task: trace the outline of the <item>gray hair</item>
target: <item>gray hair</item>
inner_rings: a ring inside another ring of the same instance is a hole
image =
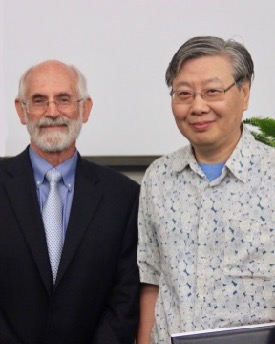
[[[191,59],[206,56],[223,56],[229,59],[232,65],[234,79],[240,86],[243,80],[248,80],[250,87],[254,76],[254,68],[253,61],[250,54],[242,44],[232,39],[226,40],[226,41],[221,38],[212,36],[197,36],[199,37],[194,37],[186,41],[175,54],[170,62],[165,75],[166,82],[168,87],[172,87],[172,83],[179,73],[184,62]]]
[[[54,61],[63,64],[76,75],[76,91],[77,91],[80,98],[86,99],[90,97],[88,91],[87,85],[87,81],[85,77],[80,71],[78,68],[73,65],[69,65],[65,64],[64,63],[59,61]],[[24,101],[26,96],[27,82],[27,78],[30,73],[38,66],[40,65],[40,64],[30,67],[21,77],[19,83],[18,92],[18,96],[16,97],[22,101]]]

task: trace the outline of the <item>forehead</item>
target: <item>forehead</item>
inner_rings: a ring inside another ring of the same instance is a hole
[[[49,96],[58,94],[63,93],[67,93],[72,95],[76,94],[77,83],[77,79],[75,74],[73,70],[66,66],[60,63],[48,63],[46,64],[42,64],[35,67],[29,73],[26,78],[26,92],[28,96],[35,94],[39,94]]]
[[[196,58],[189,59],[182,64],[179,73],[175,79],[173,83],[181,81],[191,82],[202,81],[212,81],[216,79],[218,81],[223,81],[224,79],[228,79],[232,76],[233,70],[232,65],[229,59],[223,56],[216,55],[214,56],[204,56]]]

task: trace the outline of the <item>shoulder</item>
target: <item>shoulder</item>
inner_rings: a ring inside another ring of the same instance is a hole
[[[250,150],[252,158],[252,159],[261,160],[273,165],[274,168],[275,164],[275,148],[261,142],[255,139],[253,135],[250,133],[246,133],[245,141],[245,147]]]
[[[190,145],[187,145],[173,152],[163,156],[153,161],[151,165],[147,169],[143,180],[158,179],[166,179],[173,178],[176,174],[178,172],[184,168],[189,162],[191,151]]]
[[[272,177],[274,181],[275,163],[275,148],[267,145],[260,142],[257,142],[257,150],[254,154],[256,155],[256,159],[258,159],[261,163],[261,167],[262,171],[266,171],[269,175],[273,176]]]
[[[18,174],[24,173],[31,168],[31,163],[28,152],[28,148],[23,151],[23,152],[16,156],[12,157],[5,157],[0,159],[0,174],[7,173],[7,172],[12,174],[20,175]]]
[[[274,180],[275,160],[275,148],[269,146],[255,139],[248,129],[244,129],[244,134],[240,143],[234,153],[233,158],[238,162],[241,166],[245,166],[248,173],[248,177],[257,180]]]

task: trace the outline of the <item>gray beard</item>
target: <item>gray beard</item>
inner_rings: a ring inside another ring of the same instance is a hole
[[[51,153],[58,152],[68,149],[76,140],[81,130],[82,125],[82,121],[81,116],[75,120],[71,120],[67,118],[62,116],[56,117],[48,117],[42,118],[36,122],[31,121],[27,120],[27,128],[31,138],[31,141],[37,145],[42,151]],[[57,125],[61,125],[67,129],[65,130],[53,130],[48,132],[43,128],[47,127],[54,126]]]

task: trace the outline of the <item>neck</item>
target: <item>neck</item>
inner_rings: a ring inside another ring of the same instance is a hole
[[[44,159],[48,161],[51,165],[55,167],[56,166],[71,158],[73,155],[75,151],[75,145],[73,145],[67,149],[59,152],[48,152],[41,150],[38,146],[33,143],[31,143],[31,146],[34,151]]]
[[[219,163],[227,161],[229,157],[230,157],[238,143],[238,142],[240,138],[239,136],[237,139],[228,144],[224,146],[220,146],[210,147],[206,145],[202,146],[196,147],[193,146],[194,156],[195,154],[196,160],[200,163],[207,163],[212,164]]]

